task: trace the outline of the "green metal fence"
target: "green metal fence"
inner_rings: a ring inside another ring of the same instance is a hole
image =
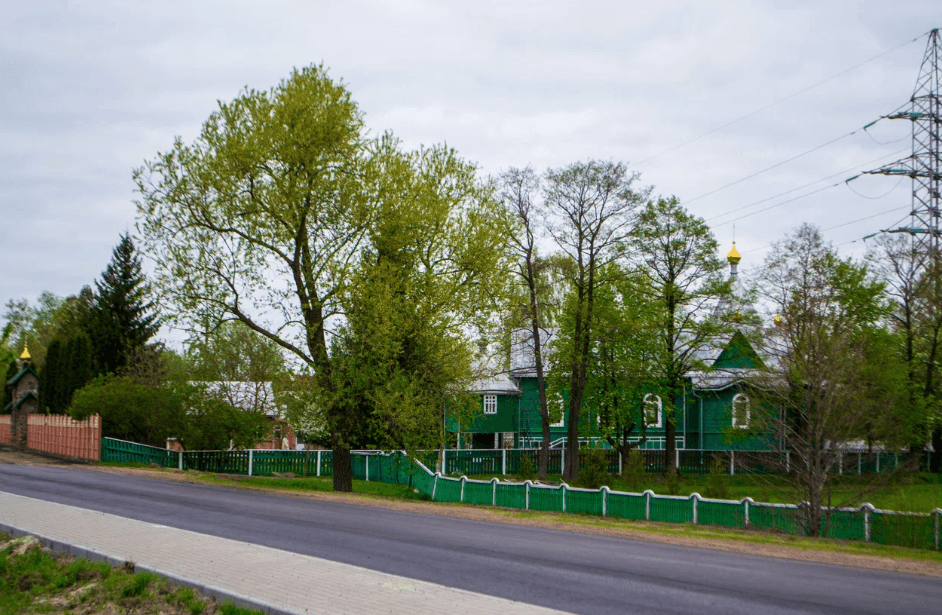
[[[801,535],[808,534],[801,505],[758,503],[749,498],[738,501],[709,499],[693,493],[690,497],[658,495],[649,490],[642,493],[612,491],[607,486],[597,490],[577,489],[564,484],[550,485],[533,483],[449,477],[428,469],[438,458],[437,452],[422,453],[422,457],[428,464],[400,453],[386,454],[379,451],[355,451],[350,459],[353,477],[363,480],[407,484],[436,502],[458,502],[539,511],[579,513],[626,519],[732,527],[744,527]],[[194,451],[178,452],[106,438],[101,447],[103,461],[156,463],[162,466],[221,473],[268,475],[274,472],[291,472],[299,476],[331,476],[333,467],[331,451]],[[824,509],[824,522],[821,533],[828,537],[910,547],[940,550],[941,509],[925,514],[877,510],[868,503],[857,509]],[[538,451],[446,451],[445,466],[451,473],[460,467],[470,469],[465,473],[488,474],[508,472],[507,464],[518,465],[522,455],[536,455]],[[684,468],[700,467],[718,457],[713,454],[694,459],[691,451],[685,451]],[[894,454],[879,458],[883,469],[898,461]],[[762,463],[767,457],[752,460],[754,471],[763,471]],[[656,460],[645,457],[645,466],[653,465]],[[725,462],[739,463],[727,456]],[[749,467],[743,455],[743,467]]]

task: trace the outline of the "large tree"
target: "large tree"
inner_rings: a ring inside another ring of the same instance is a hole
[[[128,234],[122,234],[119,242],[113,250],[111,261],[102,274],[101,281],[96,281],[95,299],[91,311],[90,324],[88,328],[98,368],[103,373],[115,372],[128,364],[129,356],[153,337],[160,325],[155,312],[156,303],[151,296],[151,289],[142,270],[141,258]]]
[[[677,472],[675,455],[678,411],[686,411],[677,407],[677,402],[684,399],[688,372],[703,367],[699,359],[702,350],[719,342],[730,329],[722,319],[713,317],[714,306],[730,294],[730,283],[722,276],[727,264],[718,256],[718,244],[704,220],[687,212],[675,197],[648,202],[630,236],[630,252],[638,262],[638,270],[644,278],[644,292],[656,311],[652,324],[658,338],[658,347],[648,364],[648,375],[665,394],[661,396],[665,439],[665,473],[671,475]]]
[[[551,261],[540,256],[538,249],[543,223],[539,202],[542,181],[530,167],[521,169],[512,167],[503,172],[499,178],[500,195],[507,210],[515,223],[509,242],[515,259],[511,269],[520,286],[512,310],[511,327],[522,326],[529,332],[521,341],[528,346],[526,355],[532,351],[534,369],[536,374],[542,439],[538,463],[537,478],[545,481],[548,471],[551,417],[547,398],[546,381],[546,351],[543,346],[543,340],[548,337],[548,328],[554,324],[553,313],[555,306],[551,300],[552,293],[548,287],[547,272],[551,267]]]
[[[310,378],[298,381],[297,394],[311,392],[315,399],[300,405],[324,417],[334,453],[334,489],[351,491],[350,449],[361,426],[347,411],[346,400],[338,389],[337,360],[346,354],[332,355],[330,338],[343,325],[342,310],[355,306],[350,294],[363,278],[361,266],[383,247],[371,244],[387,203],[419,220],[425,206],[448,203],[449,216],[430,216],[423,242],[404,246],[402,252],[422,269],[414,296],[420,296],[422,285],[451,279],[455,292],[445,305],[429,304],[442,316],[461,299],[461,312],[471,309],[485,283],[475,264],[493,245],[486,232],[493,224],[491,198],[468,174],[469,166],[447,148],[436,148],[405,156],[391,137],[368,140],[361,113],[343,84],[333,81],[323,67],[313,66],[297,70],[270,91],[247,90],[212,114],[193,145],[177,140],[173,148],[136,171],[141,232],[157,263],[157,281],[177,310],[177,323],[196,331],[204,324],[234,318],[285,349],[310,372]],[[444,243],[461,240],[460,250]]]
[[[560,249],[571,261],[569,281],[571,289],[572,334],[567,344],[555,344],[556,356],[554,366],[566,374],[568,380],[567,451],[563,475],[566,480],[577,481],[579,468],[579,421],[595,335],[593,328],[596,290],[607,281],[602,274],[607,264],[620,256],[622,245],[628,236],[636,217],[636,210],[643,202],[650,190],[638,190],[633,186],[639,177],[638,173],[629,173],[625,164],[590,160],[546,171],[544,192],[549,232]]]
[[[810,535],[820,535],[827,517],[821,506],[829,506],[829,484],[838,473],[841,446],[850,441],[869,438],[890,446],[905,444],[910,436],[905,428],[911,418],[896,410],[906,406],[905,364],[897,358],[898,343],[882,327],[891,308],[882,283],[873,279],[865,266],[839,257],[814,226],[804,225],[772,247],[759,280],[759,290],[779,313],[776,323],[765,336],[768,371],[755,381],[762,408],[775,409],[764,415],[759,408],[753,410],[755,430],[773,429],[783,435],[790,455],[791,476],[801,499],[809,504],[801,509]]]

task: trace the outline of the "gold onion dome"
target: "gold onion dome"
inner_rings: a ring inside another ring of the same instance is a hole
[[[32,359],[28,350],[28,346],[24,343],[24,350],[20,357],[23,360],[27,360]]]
[[[736,245],[734,240],[732,250],[728,253],[727,259],[729,263],[735,265],[739,263],[741,259],[741,255],[736,249]]]

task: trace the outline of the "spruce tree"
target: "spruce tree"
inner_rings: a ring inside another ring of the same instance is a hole
[[[67,384],[66,393],[63,400],[66,408],[71,404],[71,400],[75,392],[85,386],[95,375],[93,364],[92,348],[89,336],[83,331],[70,338],[66,347],[67,363],[66,380]]]
[[[9,362],[3,382],[3,392],[2,403],[0,403],[0,414],[4,414],[4,409],[12,402],[12,388],[5,384],[19,373],[19,367],[17,361],[14,359]]]
[[[91,330],[91,340],[98,369],[103,373],[114,372],[127,365],[129,356],[136,348],[140,348],[156,333],[160,324],[154,311],[155,303],[149,299],[150,287],[142,271],[140,255],[136,251],[131,238],[124,233],[113,252],[111,261],[102,275],[101,281],[95,281],[96,293]]]
[[[65,408],[66,382],[68,366],[67,362],[66,349],[60,338],[55,338],[50,343],[47,350],[45,360],[39,374],[39,401],[40,407],[43,411],[47,410],[52,413],[61,413]]]

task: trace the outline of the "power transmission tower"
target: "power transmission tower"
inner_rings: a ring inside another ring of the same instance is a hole
[[[938,258],[940,245],[940,185],[942,181],[942,155],[940,151],[940,136],[942,132],[942,106],[940,102],[940,85],[942,77],[939,30],[934,28],[929,34],[927,47],[920,69],[909,110],[895,113],[884,117],[888,119],[904,119],[912,122],[912,156],[865,173],[911,177],[913,184],[911,220],[909,226],[884,230],[891,233],[909,233],[917,244],[923,257]]]

